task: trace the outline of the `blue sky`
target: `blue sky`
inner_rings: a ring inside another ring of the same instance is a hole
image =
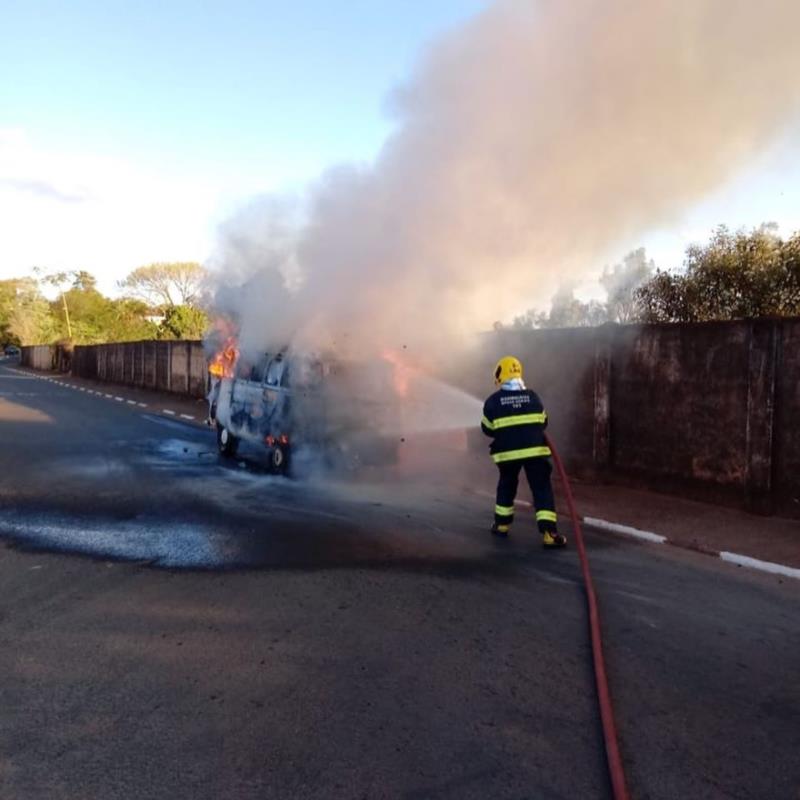
[[[42,145],[128,158],[179,173],[204,168],[213,173],[231,171],[264,182],[304,180],[337,159],[370,158],[385,138],[390,121],[383,112],[384,93],[407,76],[420,50],[433,36],[482,7],[480,0],[351,0],[344,4],[310,0],[290,2],[110,2],[5,2],[0,35],[0,106],[3,124],[28,130]]]
[[[406,79],[422,49],[437,35],[482,8],[483,0],[351,0],[343,4],[320,0],[203,2],[183,0],[160,2],[1,0],[0,5],[0,218],[7,222],[0,278],[25,273],[34,265],[55,269],[87,268],[98,274],[104,290],[139,264],[155,260],[204,259],[212,248],[215,226],[230,212],[258,191],[298,190],[334,162],[372,160],[392,126],[383,101],[389,89]]]
[[[203,260],[211,253],[216,225],[254,193],[299,188],[337,161],[371,161],[392,127],[384,104],[388,91],[408,78],[421,52],[442,33],[482,9],[485,0],[349,0],[343,4],[313,0],[245,2],[118,2],[0,0],[0,223],[4,229],[0,247],[0,278],[23,274],[36,265],[54,269],[87,268],[97,274],[105,291],[137,265],[156,260]],[[713,225],[725,221],[736,227],[774,218],[786,232],[800,227],[800,164],[796,144],[788,141],[768,153],[748,171],[668,227],[620,244],[620,254],[643,243],[663,266],[676,266],[686,242],[705,238]]]

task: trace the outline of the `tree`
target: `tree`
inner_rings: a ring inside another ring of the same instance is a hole
[[[800,315],[800,231],[784,241],[778,236],[775,224],[765,224],[750,231],[742,230],[732,233],[724,226],[717,227],[707,245],[692,245],[687,248],[683,273],[658,272],[636,292],[640,320],[647,322],[676,322],[737,319],[755,317]]]
[[[549,312],[530,310],[524,314],[515,318],[512,327],[519,329],[581,327],[590,327],[599,325],[607,321],[607,311],[605,305],[596,300],[584,302],[574,296],[574,291],[572,287],[563,287],[552,297],[551,306]]]
[[[540,328],[593,327],[608,322],[628,323],[635,320],[638,313],[637,288],[652,276],[655,266],[653,261],[647,259],[645,248],[640,248],[627,254],[622,262],[610,267],[606,265],[599,279],[606,295],[605,301],[591,300],[584,302],[575,297],[573,286],[562,286],[552,298],[550,310],[545,312],[532,309],[514,319],[512,328]]]
[[[121,298],[111,302],[112,318],[107,321],[103,341],[112,342],[151,340],[159,338],[159,326],[148,318],[153,316],[153,309],[143,301],[129,298]]]
[[[159,338],[170,339],[188,339],[193,340],[202,338],[209,326],[210,321],[207,315],[200,309],[185,305],[167,307],[164,319],[159,327]]]
[[[20,345],[19,339],[10,332],[10,318],[17,301],[19,287],[22,282],[20,279],[11,279],[9,280],[0,280],[0,349],[6,345],[11,344]]]
[[[87,290],[96,290],[97,279],[90,273],[83,270],[73,271],[70,275],[72,279],[72,286],[74,289]]]
[[[207,272],[200,264],[192,262],[175,262],[173,263],[157,263],[137,268],[117,284],[120,288],[153,305],[169,307],[180,305],[198,305],[202,298],[202,294],[207,277]]]
[[[44,282],[51,285],[59,291],[63,308],[64,319],[66,327],[67,339],[71,341],[72,337],[71,323],[68,305],[65,295],[65,286],[71,282],[74,284],[77,280],[77,274],[85,275],[89,273],[63,272],[44,274],[40,279]],[[38,275],[42,275],[41,268],[34,268],[34,273]]]
[[[70,310],[72,321],[72,341],[78,344],[90,344],[107,342],[132,341],[157,338],[159,334],[159,327],[148,319],[155,311],[143,301],[129,298],[125,298],[114,300],[104,296],[94,288],[73,288],[65,293],[64,298]],[[93,281],[80,282],[80,286],[93,287]]]
[[[48,303],[38,291],[38,283],[30,278],[29,283],[35,288],[38,297],[21,306],[16,319],[16,325],[30,338],[36,330],[37,341],[48,342],[60,340],[78,344],[89,344],[120,341],[127,341],[158,338],[159,328],[148,319],[155,311],[143,301],[127,298],[113,300],[100,293],[96,288],[97,281],[91,273],[82,270],[44,274],[42,270],[35,270],[41,282],[55,287],[61,292],[58,299]],[[41,316],[44,310],[48,311],[46,320]]]
[[[629,323],[635,321],[638,313],[636,290],[651,278],[655,270],[653,259],[647,260],[645,248],[639,248],[626,255],[621,263],[616,264],[612,267],[606,266],[599,280],[606,293],[607,322]]]
[[[38,283],[33,277],[0,281],[0,343],[21,345],[45,343],[53,341],[57,334],[58,324],[51,312],[50,305],[40,292]]]
[[[96,278],[86,271],[47,273],[40,269],[35,271],[36,277],[0,281],[0,345],[13,344],[40,344],[64,340],[77,344],[146,340],[182,335],[172,330],[163,331],[152,319],[159,312],[141,300],[129,298],[110,299],[96,289]],[[48,301],[41,292],[41,284],[54,285],[60,292],[58,299]],[[176,328],[183,327],[192,334],[203,325],[197,322],[192,329],[191,320],[197,318],[191,315]],[[201,312],[197,312],[204,322],[206,317]]]

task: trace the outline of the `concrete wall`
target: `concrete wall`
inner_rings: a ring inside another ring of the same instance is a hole
[[[38,346],[22,348],[22,363],[33,368],[69,372],[77,376],[118,384],[134,386],[202,398],[207,392],[207,360],[201,341],[144,341],[142,342],[76,346],[70,352],[59,346]]]
[[[52,345],[38,345],[34,346],[26,346],[21,348],[21,364],[31,368],[43,370],[51,370],[55,369],[56,347]]]
[[[549,432],[558,443],[561,454],[574,473],[592,472],[595,443],[595,377],[596,364],[601,369],[604,362],[599,351],[601,340],[596,329],[562,329],[533,331],[503,331],[483,337],[478,364],[469,363],[463,372],[467,381],[460,381],[468,391],[478,396],[487,396],[494,390],[492,372],[499,357],[506,355],[515,355],[523,361],[527,385],[539,393],[550,415]],[[486,441],[480,432],[475,440],[484,448]]]
[[[90,377],[92,372],[100,380],[202,398],[206,394],[207,378],[207,362],[202,343],[197,341],[145,341],[141,342],[76,347],[76,374]],[[85,359],[86,363],[78,365],[79,359]]]
[[[517,355],[525,364],[527,384],[541,395],[553,421],[551,431],[573,472],[740,506],[756,512],[800,516],[800,318],[650,326],[604,326],[600,328],[545,331],[502,331],[484,338],[480,369],[489,376],[495,360],[506,353]],[[480,389],[470,385],[470,390],[489,393],[488,378]]]
[[[772,442],[772,458],[773,492],[778,512],[800,517],[800,319],[784,320],[780,326],[780,335],[776,344],[776,357],[774,411]]]

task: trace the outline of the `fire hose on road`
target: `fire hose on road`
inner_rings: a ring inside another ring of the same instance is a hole
[[[594,672],[609,774],[614,800],[629,800],[620,753],[603,652],[599,613],[579,516],[577,512],[569,481],[562,461],[550,437],[545,435],[546,442],[549,447],[564,489],[565,496],[572,522],[585,587],[588,610]]]

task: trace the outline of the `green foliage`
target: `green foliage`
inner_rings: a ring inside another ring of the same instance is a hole
[[[113,301],[115,319],[107,324],[105,342],[116,342],[150,340],[159,338],[159,325],[150,319],[153,315],[153,310],[144,301],[128,298],[124,298]]]
[[[106,297],[93,288],[73,288],[63,294],[63,298],[51,303],[53,317],[59,317],[59,333],[62,338],[68,337],[61,309],[66,303],[71,321],[71,340],[77,344],[87,344],[124,341],[132,341],[158,338],[158,326],[146,318],[154,313],[144,302],[127,298],[115,300]]]
[[[54,340],[57,334],[57,325],[50,312],[50,306],[39,290],[37,281],[33,277],[0,281],[0,345],[13,344],[18,345],[46,343]]]
[[[689,246],[686,251],[683,272],[655,270],[653,262],[647,259],[643,248],[628,254],[621,264],[605,268],[599,280],[606,292],[606,302],[578,300],[570,288],[560,290],[553,298],[551,309],[547,312],[530,311],[514,320],[513,326],[518,328],[595,326],[606,322],[685,322],[781,316],[800,316],[800,231],[784,240],[779,236],[775,224],[765,224],[753,229],[732,232],[724,226],[717,227],[707,244]]]
[[[56,273],[44,275],[37,270],[38,279],[28,278],[0,281],[0,344],[34,344],[64,341],[79,344],[156,339],[160,333],[158,325],[148,319],[154,315],[154,310],[143,301],[127,298],[114,300],[106,297],[96,290],[96,279],[86,271]],[[49,302],[40,291],[40,282],[59,288],[60,293],[57,299]]]
[[[60,341],[82,344],[157,339],[200,339],[210,324],[208,316],[200,309],[187,304],[164,303],[165,307],[153,306],[144,300],[129,297],[110,299],[97,290],[94,276],[85,271],[47,273],[35,269],[36,277],[0,281],[0,345],[49,343]],[[175,264],[171,265],[152,265],[149,275],[159,270],[173,282],[172,291],[178,296],[193,296],[192,281],[199,280],[197,269],[206,274],[199,265]],[[54,287],[60,292],[55,300],[48,301],[39,289],[42,284]]]
[[[207,272],[200,264],[193,262],[175,262],[171,263],[157,263],[137,268],[117,284],[121,289],[153,305],[168,307],[183,305],[195,306],[199,304],[207,277]]]
[[[165,311],[165,316],[159,328],[159,338],[168,339],[187,339],[192,340],[201,339],[210,325],[210,321],[205,312],[200,309],[186,305],[169,306]]]
[[[776,226],[765,224],[748,232],[742,229],[732,234],[725,226],[718,227],[707,245],[691,245],[686,251],[685,273],[658,272],[637,291],[638,319],[645,322],[682,322],[800,315],[800,231],[784,241],[777,235]]]

